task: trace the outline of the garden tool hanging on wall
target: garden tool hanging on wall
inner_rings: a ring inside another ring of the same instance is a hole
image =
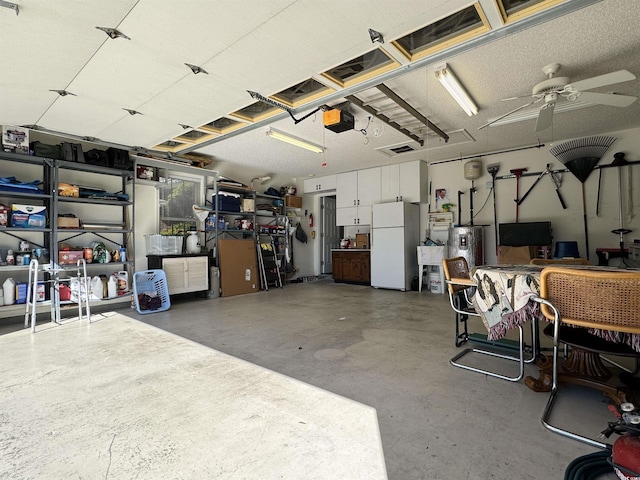
[[[533,189],[539,182],[543,177],[548,175],[551,180],[553,184],[558,197],[563,209],[566,209],[567,207],[563,198],[559,190],[561,183],[561,177],[559,172],[553,172],[551,169],[551,164],[547,164],[545,169],[538,177],[521,198],[517,202],[518,205],[521,205]]]
[[[511,169],[510,172],[515,176],[516,180],[516,197],[514,200],[516,203],[516,224],[519,220],[519,206],[520,202],[519,195],[519,190],[520,178],[524,172],[526,172],[528,168],[520,168],[518,169]]]
[[[583,218],[587,259],[589,259],[589,246],[585,188],[584,184],[598,162],[615,140],[615,137],[601,136],[594,136],[568,141],[553,147],[548,151],[565,165],[569,170],[581,183],[582,190]]]
[[[610,164],[617,167],[618,175],[618,198],[619,220],[619,228],[610,232],[619,235],[620,254],[620,258],[622,258],[624,264],[624,235],[633,232],[630,229],[624,228],[623,211],[623,196],[622,173],[622,167],[628,165],[628,161],[625,159],[625,155],[622,151],[614,154],[614,161]]]

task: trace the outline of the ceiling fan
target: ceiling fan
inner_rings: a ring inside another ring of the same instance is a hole
[[[561,65],[557,63],[552,63],[541,69],[547,75],[547,79],[533,86],[530,102],[486,123],[477,129],[482,129],[504,118],[529,106],[540,102],[544,102],[539,110],[535,131],[539,132],[548,128],[552,125],[553,114],[556,103],[563,98],[569,101],[575,101],[579,99],[584,102],[595,104],[619,107],[628,107],[638,98],[634,96],[621,95],[613,93],[606,93],[588,92],[587,90],[632,80],[637,77],[627,70],[620,70],[570,83],[570,77],[555,77]],[[509,98],[502,100],[507,101],[530,96],[529,95]]]

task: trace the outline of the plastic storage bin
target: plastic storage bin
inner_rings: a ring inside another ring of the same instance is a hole
[[[144,314],[160,312],[164,311],[170,308],[170,301],[166,276],[163,270],[157,269],[139,272],[135,272],[133,276],[133,292],[136,309],[140,314]],[[144,298],[157,298],[159,299],[159,306],[151,306]]]
[[[144,235],[147,255],[169,255],[182,253],[182,246],[183,236],[170,236],[155,234]]]

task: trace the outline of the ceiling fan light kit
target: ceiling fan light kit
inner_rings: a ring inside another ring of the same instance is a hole
[[[266,134],[271,137],[289,144],[297,146],[316,153],[321,153],[325,151],[325,147],[317,145],[295,136],[280,131],[273,128],[266,129]]]
[[[446,64],[436,67],[435,72],[436,77],[449,93],[456,101],[469,117],[478,113],[478,107],[466,91],[466,90]]]

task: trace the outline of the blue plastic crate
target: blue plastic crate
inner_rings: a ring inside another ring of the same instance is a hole
[[[141,314],[155,313],[164,311],[170,308],[170,300],[167,281],[165,272],[160,269],[135,272],[133,278],[133,292],[137,311]],[[161,303],[159,308],[148,308],[140,304],[139,295],[147,292],[155,292]]]

